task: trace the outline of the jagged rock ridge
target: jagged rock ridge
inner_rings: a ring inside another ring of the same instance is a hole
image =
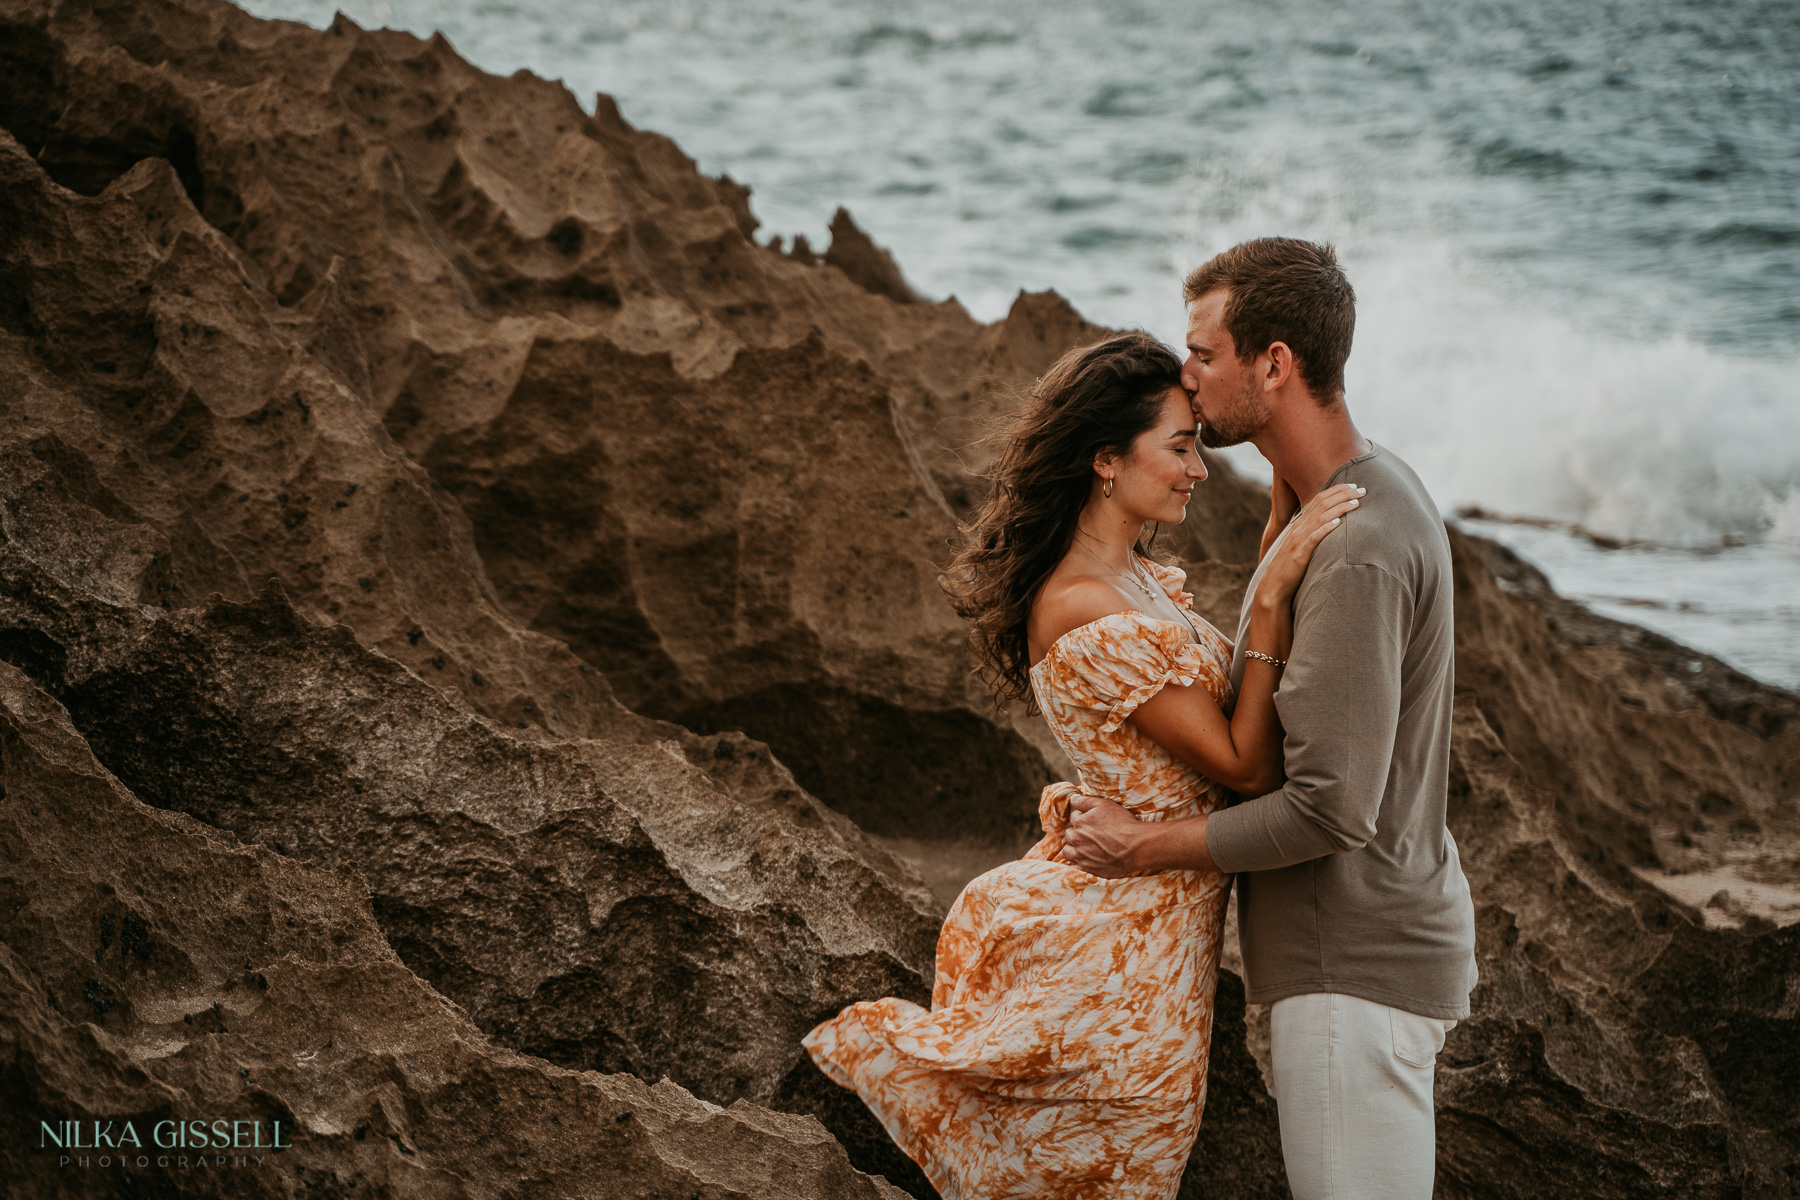
[[[134,319],[158,340],[128,375],[115,366],[95,384],[40,341],[8,331],[0,357],[7,398],[0,647],[82,715],[86,734],[141,795],[296,856],[363,869],[386,933],[414,970],[463,1005],[490,1035],[568,1066],[672,1077],[724,1102],[789,1092],[789,1106],[821,1112],[846,1134],[873,1124],[833,1089],[805,1088],[800,1033],[867,990],[924,996],[939,910],[914,874],[801,790],[764,747],[733,733],[703,738],[624,710],[601,677],[559,643],[522,629],[494,603],[462,514],[397,448],[354,393],[306,348],[307,323],[248,286],[230,244],[196,217],[167,164],[147,160],[93,201],[61,192],[10,139],[0,136],[11,242],[31,320],[62,330]],[[414,672],[357,640],[358,631],[407,630],[394,640],[433,651]],[[218,595],[268,571],[271,583],[242,602]],[[282,580],[311,598],[312,621],[289,602]],[[183,606],[203,570],[213,599]]]

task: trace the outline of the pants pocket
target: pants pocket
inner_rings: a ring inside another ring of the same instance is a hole
[[[1426,1017],[1390,1007],[1389,1012],[1393,1051],[1395,1057],[1414,1067],[1425,1068],[1432,1066],[1449,1030],[1456,1022]]]

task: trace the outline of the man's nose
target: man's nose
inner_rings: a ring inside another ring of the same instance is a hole
[[[1182,386],[1189,394],[1191,403],[1198,388],[1198,378],[1197,365],[1194,356],[1190,355],[1181,368],[1180,379]]]

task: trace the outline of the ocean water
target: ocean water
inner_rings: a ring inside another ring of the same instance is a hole
[[[1491,0],[1448,4],[1401,0],[1232,2],[1011,0],[622,0],[250,0],[251,11],[325,25],[339,6],[358,23],[445,33],[470,60],[499,73],[522,67],[615,97],[628,120],[672,136],[707,170],[748,182],[765,234],[804,234],[820,248],[834,207],[845,204],[929,296],[957,296],[977,317],[1000,317],[1019,289],[1057,288],[1093,319],[1182,341],[1181,275],[1209,255],[1249,236],[1276,232],[1334,242],[1359,293],[1359,329],[1346,383],[1361,428],[1414,463],[1448,515],[1466,507],[1562,524],[1471,523],[1543,566],[1563,592],[1691,643],[1769,681],[1800,688],[1800,9],[1787,0]],[[1234,461],[1266,478],[1260,458],[1244,447]]]

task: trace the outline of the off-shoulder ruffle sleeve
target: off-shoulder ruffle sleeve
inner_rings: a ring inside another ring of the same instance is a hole
[[[1140,559],[1146,569],[1165,592],[1178,606],[1189,611],[1193,611],[1193,595],[1184,590],[1188,575],[1182,569],[1147,559]]]
[[[1113,733],[1144,703],[1169,684],[1193,685],[1216,666],[1185,625],[1132,611],[1113,614],[1073,630],[1051,648],[1054,681],[1064,700],[1105,715],[1100,732]]]

